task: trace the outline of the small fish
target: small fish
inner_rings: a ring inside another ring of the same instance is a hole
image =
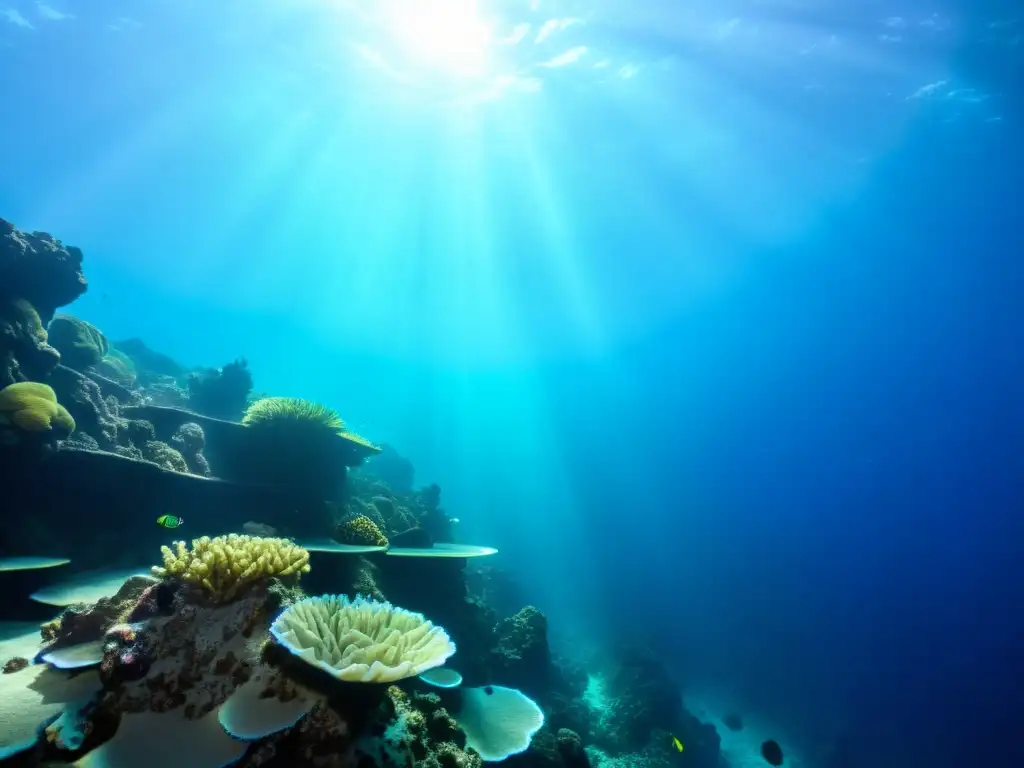
[[[159,526],[170,529],[177,528],[183,524],[183,519],[179,517],[165,514],[158,517],[156,521]]]
[[[680,740],[676,737],[672,735],[672,743],[676,750],[680,753],[684,751],[684,746]]]
[[[768,740],[763,743],[761,747],[761,753],[766,762],[773,766],[781,766],[784,760],[782,750],[779,744],[774,740]]]

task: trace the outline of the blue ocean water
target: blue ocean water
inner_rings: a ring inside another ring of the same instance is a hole
[[[361,434],[395,446],[416,465],[418,480],[438,482],[466,540],[494,543],[527,599],[548,613],[554,644],[567,653],[640,643],[662,656],[694,702],[745,711],[798,750],[802,767],[843,738],[856,766],[1019,766],[1024,757],[1020,739],[1024,582],[1021,572],[1023,448],[1020,182],[1024,13],[1010,4],[799,2],[672,3],[667,0],[371,3],[324,0],[0,2],[1,217],[83,248],[90,289],[71,309],[115,339],[136,336],[187,365],[217,365],[245,355],[260,391],[310,398],[338,408]]]

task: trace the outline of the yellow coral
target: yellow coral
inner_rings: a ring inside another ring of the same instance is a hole
[[[9,423],[26,432],[41,433],[54,432],[63,437],[69,436],[75,430],[75,423],[69,412],[58,403],[56,395],[51,387],[45,384],[34,382],[18,382],[0,390],[0,423]]]
[[[31,336],[43,343],[48,342],[48,334],[37,311],[31,303],[23,299],[17,299],[12,302],[13,307],[21,314],[24,322]]]
[[[388,546],[388,540],[374,521],[364,515],[359,515],[341,523],[336,527],[335,537],[340,543],[376,546]]]
[[[338,435],[352,445],[355,450],[364,449],[366,453],[373,454],[380,453],[382,449],[377,445],[357,434],[343,429]]]
[[[192,541],[192,550],[188,549],[183,541],[174,542],[174,550],[165,546],[161,547],[164,563],[163,567],[153,567],[153,573],[160,578],[171,577],[204,589],[215,602],[229,602],[242,590],[252,584],[274,577],[298,576],[310,570],[308,551],[287,539],[232,534],[213,538],[205,536]]]
[[[345,429],[345,424],[338,414],[328,407],[314,402],[298,398],[284,397],[267,397],[250,404],[241,422],[248,426],[259,426],[269,424],[279,425],[289,423],[299,424],[308,427],[319,428],[336,433],[342,433]]]

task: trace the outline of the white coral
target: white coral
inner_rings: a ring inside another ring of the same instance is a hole
[[[456,647],[443,628],[434,625],[421,614],[394,607],[390,603],[371,600],[359,596],[354,601],[343,595],[327,595],[302,600],[287,608],[274,622],[270,630],[276,640],[297,657],[339,679],[350,682],[391,682],[414,676],[442,664],[455,653]]]

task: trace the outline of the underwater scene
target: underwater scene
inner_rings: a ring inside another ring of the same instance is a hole
[[[0,768],[483,768],[1024,768],[1024,131],[1024,8],[1007,0],[205,0],[0,0]]]

